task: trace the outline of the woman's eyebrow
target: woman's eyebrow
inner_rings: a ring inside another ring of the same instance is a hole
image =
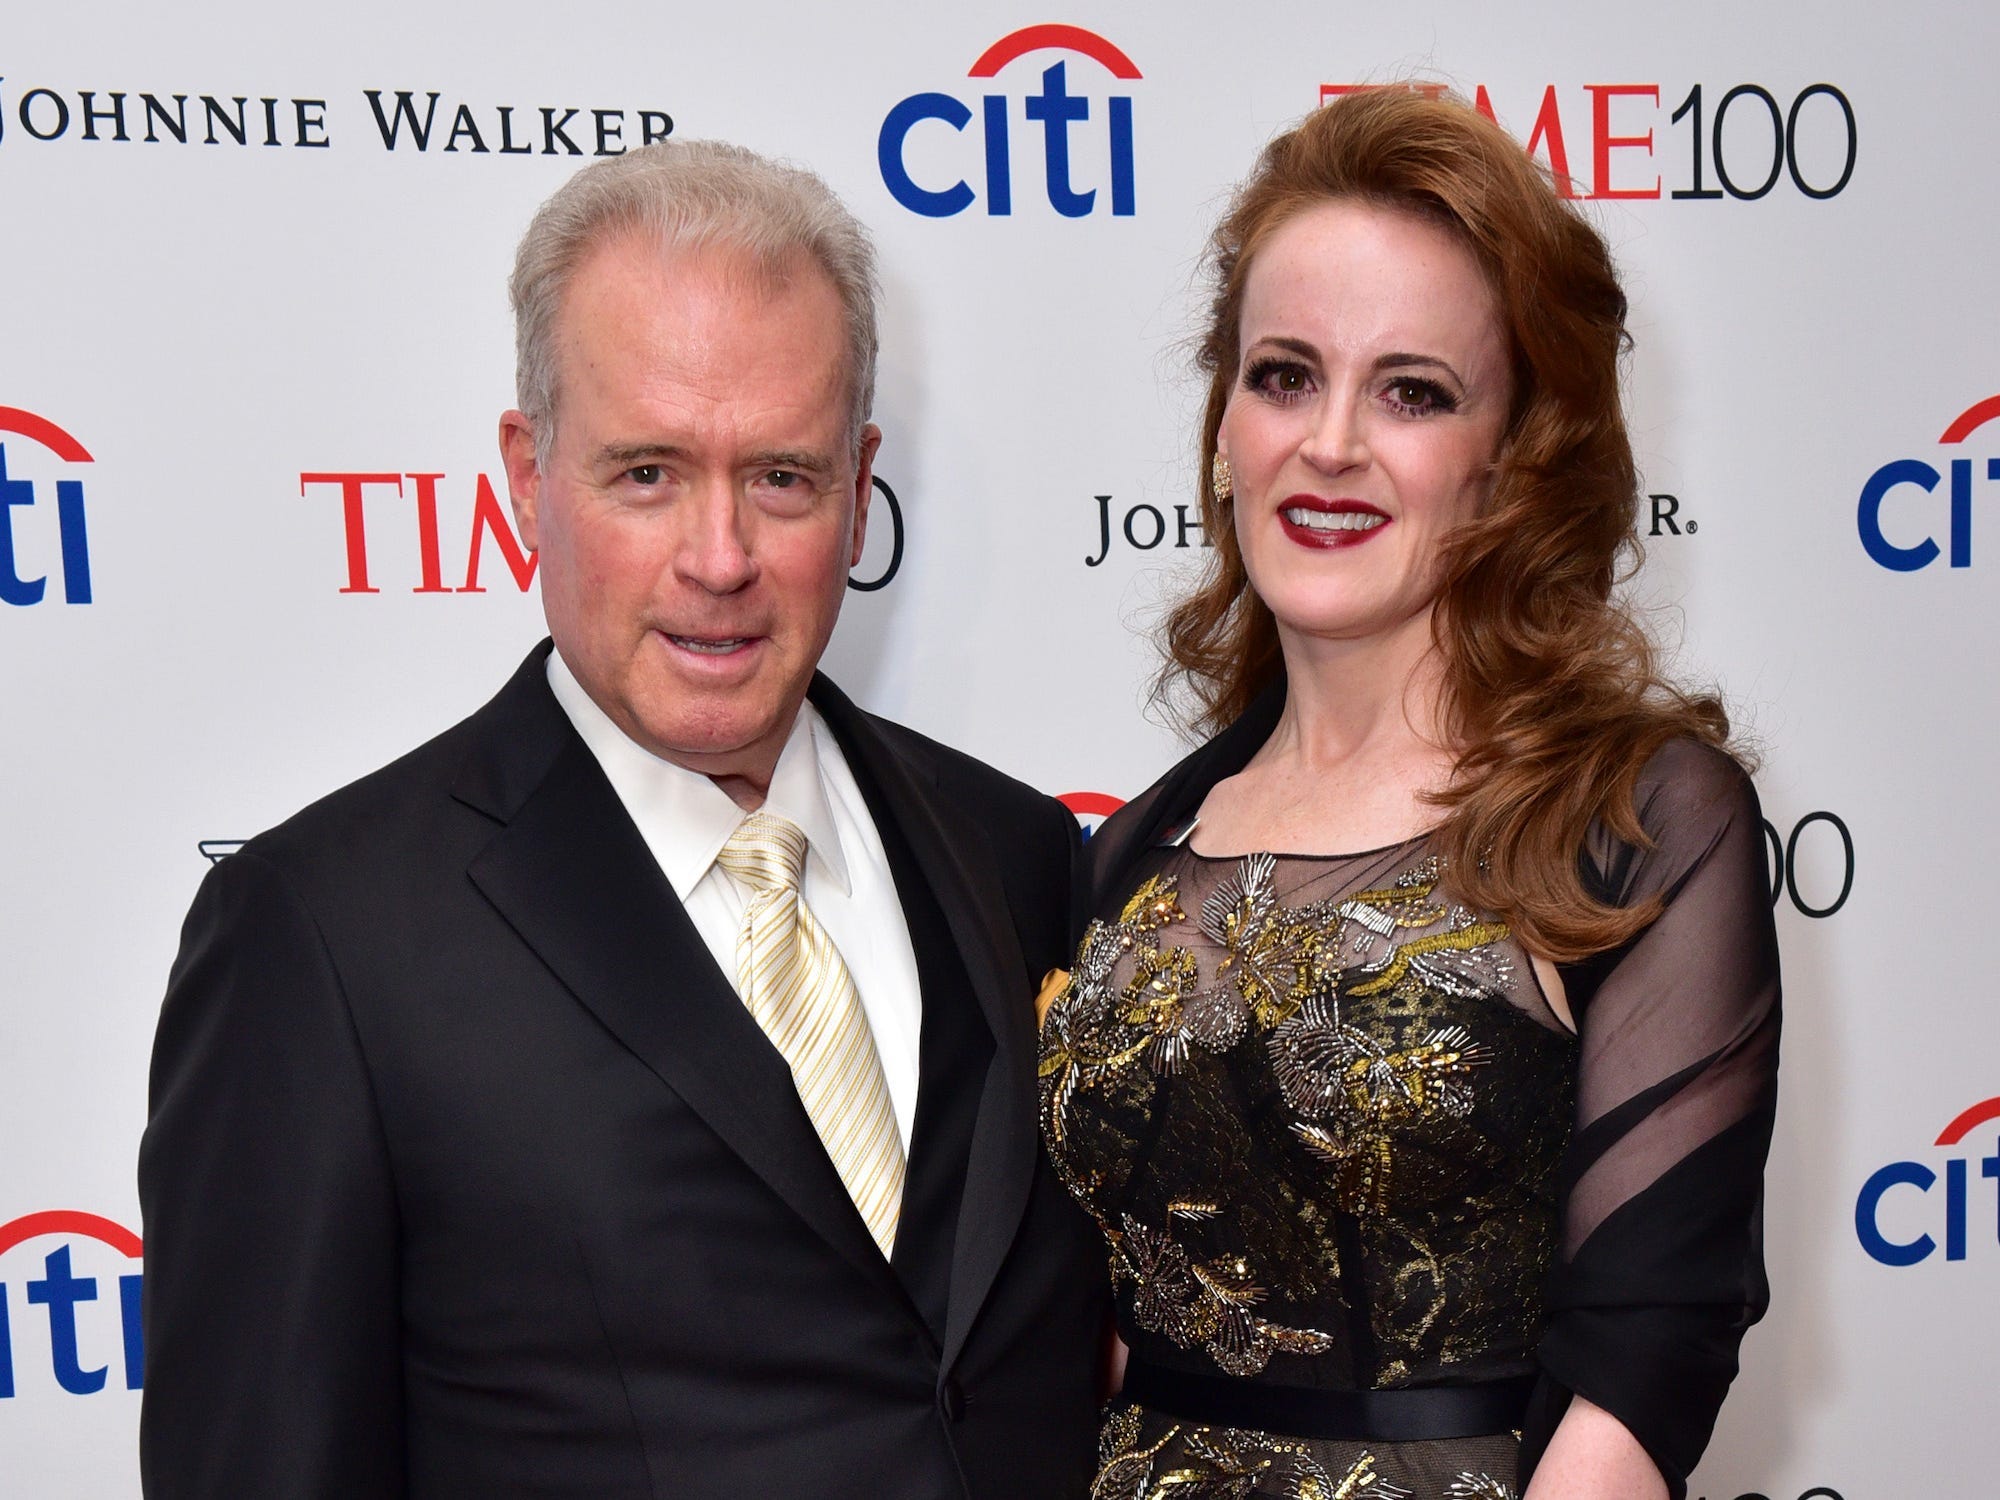
[[[1453,381],[1461,385],[1467,384],[1455,367],[1441,357],[1411,352],[1393,351],[1379,356],[1373,363],[1373,368],[1378,372],[1393,368],[1432,368],[1440,370],[1450,376]]]
[[[1251,348],[1269,346],[1289,352],[1314,361],[1319,360],[1319,352],[1315,346],[1304,340],[1286,336],[1266,336],[1253,341]]]

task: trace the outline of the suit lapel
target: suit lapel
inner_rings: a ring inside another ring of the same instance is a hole
[[[1021,1223],[1033,1177],[1037,1148],[1031,979],[1008,917],[1008,901],[985,853],[987,843],[975,817],[944,799],[933,764],[902,751],[823,676],[813,684],[812,700],[881,800],[870,812],[894,820],[937,899],[994,1039],[995,1054],[984,1078],[966,1166],[965,1187],[954,1244],[943,1354],[946,1369],[960,1351]]]
[[[659,1076],[799,1216],[873,1283],[907,1304],[903,1291],[855,1209],[796,1093],[788,1068],[719,970],[589,750],[570,728],[540,673],[540,653],[493,706],[507,705],[510,735],[487,735],[484,758],[468,766],[455,794],[505,824],[469,867],[470,878],[539,958],[606,1029]],[[539,760],[546,773],[535,780],[528,760]]]

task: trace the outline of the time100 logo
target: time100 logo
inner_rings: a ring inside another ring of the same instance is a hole
[[[1803,916],[1816,919],[1831,917],[1842,908],[1851,896],[1855,875],[1855,847],[1851,831],[1841,816],[1821,809],[1804,815],[1784,834],[1767,819],[1762,826],[1768,853],[1769,883],[1773,908],[1788,897],[1793,908]],[[1804,882],[1800,876],[1801,861],[1809,864],[1814,873]],[[1809,894],[1804,888],[1807,883],[1815,887]]]
[[[1582,85],[1583,99],[1565,99],[1554,83],[1545,85],[1525,142],[1529,154],[1543,156],[1564,196],[1595,199],[1754,200],[1764,198],[1788,178],[1797,192],[1814,201],[1834,198],[1849,185],[1859,156],[1859,132],[1853,104],[1839,87],[1821,81],[1802,88],[1787,101],[1761,84],[1739,83],[1715,96],[1698,83],[1667,113],[1659,83],[1598,83]],[[1667,189],[1659,160],[1671,154],[1683,160],[1682,185]],[[1319,87],[1322,104],[1348,93],[1386,85],[1327,83]],[[1489,86],[1480,83],[1474,95],[1475,109],[1501,124]],[[1419,93],[1443,94],[1444,84],[1417,84]],[[1684,145],[1668,144],[1684,131]]]

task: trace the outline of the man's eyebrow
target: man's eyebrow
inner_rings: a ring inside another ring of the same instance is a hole
[[[663,443],[611,444],[602,446],[595,455],[597,466],[622,468],[687,458],[688,450],[678,445]],[[838,464],[830,454],[815,451],[786,449],[755,452],[745,458],[741,467],[749,469],[792,469],[823,476],[837,472]]]
[[[596,453],[596,466],[616,465],[626,467],[684,457],[685,450],[674,445],[652,443],[614,444],[602,446]]]
[[[746,460],[745,467],[757,469],[792,469],[823,476],[836,472],[838,466],[832,456],[826,453],[807,450],[774,450],[753,454]]]

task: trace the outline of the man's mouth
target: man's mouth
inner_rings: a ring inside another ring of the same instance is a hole
[[[667,638],[678,647],[696,654],[711,655],[725,655],[743,648],[754,638],[748,637],[714,638],[685,636],[669,634]]]

